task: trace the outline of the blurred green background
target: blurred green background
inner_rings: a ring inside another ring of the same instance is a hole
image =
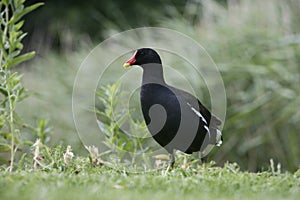
[[[88,0],[84,1],[74,0],[51,0],[45,1],[45,5],[26,17],[25,29],[29,34],[25,41],[25,48],[36,50],[38,54],[34,60],[19,68],[24,74],[24,85],[34,94],[18,106],[18,110],[28,123],[37,123],[37,119],[43,117],[47,118],[52,128],[50,144],[57,144],[72,145],[75,153],[82,154],[86,153],[77,135],[72,116],[72,92],[74,79],[78,68],[83,60],[92,49],[104,39],[115,33],[138,27],[156,26],[174,29],[188,35],[200,43],[208,52],[217,65],[223,77],[227,96],[227,114],[223,132],[224,142],[221,148],[213,150],[209,158],[216,161],[220,165],[227,161],[236,162],[245,170],[256,171],[266,169],[271,158],[277,163],[281,163],[283,169],[292,171],[300,167],[300,95],[300,28],[300,0],[221,0],[170,0],[164,1],[156,0],[150,1],[142,0],[124,1],[120,0],[108,1]],[[200,99],[206,106],[211,102],[205,89]],[[28,5],[39,1],[27,0]],[[176,80],[176,77],[170,77],[170,81]],[[86,130],[90,129],[87,124]]]

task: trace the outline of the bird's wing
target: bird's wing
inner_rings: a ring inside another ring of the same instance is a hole
[[[212,144],[218,146],[222,145],[222,134],[218,127],[222,124],[222,121],[215,116],[211,114],[209,110],[204,106],[202,104],[198,99],[191,94],[182,90],[177,89],[175,88],[171,88],[174,93],[175,91],[177,98],[186,103],[189,108],[200,118],[203,123],[204,128],[206,129],[209,136],[207,139],[206,144]],[[204,147],[205,147],[210,145],[204,145]]]
[[[180,91],[180,98],[184,98],[184,100],[193,112],[202,120],[204,128],[206,129],[209,136],[204,142],[206,145],[203,146],[205,147],[203,150],[205,154],[206,148],[211,148],[209,144],[220,146],[222,143],[222,134],[218,127],[222,124],[221,120],[216,117],[216,116],[212,115],[208,109],[204,106],[201,103],[198,99],[189,93],[188,93],[184,91]]]
[[[200,117],[203,122],[211,127],[216,128],[222,124],[222,121],[217,117],[211,114],[209,110],[195,97],[191,94],[182,90],[177,90],[179,89],[173,88],[176,89],[176,95],[184,100],[192,110],[192,111]]]
[[[210,125],[211,127],[215,127],[216,129],[216,127],[221,125],[222,123],[222,121],[217,117],[211,114],[209,110],[204,106],[203,106],[199,100],[198,101],[200,113],[204,113],[202,114],[207,117],[209,120],[210,118]]]

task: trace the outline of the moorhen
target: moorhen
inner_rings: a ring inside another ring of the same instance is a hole
[[[164,79],[162,63],[160,57],[156,51],[150,48],[142,48],[135,51],[133,56],[129,60],[125,62],[124,67],[128,67],[134,65],[140,66],[143,70],[142,84],[140,94],[140,99],[142,111],[147,127],[152,136],[161,146],[167,150],[170,155],[170,159],[169,166],[173,166],[175,162],[174,151],[175,149],[191,155],[194,152],[200,152],[202,162],[213,146],[220,146],[222,143],[222,136],[221,132],[218,128],[222,123],[220,119],[210,113],[208,109],[204,107],[198,99],[188,92],[175,88],[167,84]]]

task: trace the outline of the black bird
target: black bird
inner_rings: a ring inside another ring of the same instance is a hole
[[[201,152],[201,157],[205,157],[214,146],[220,146],[222,143],[222,136],[221,132],[218,128],[222,123],[219,119],[211,114],[201,103],[196,97],[189,93],[171,86],[166,83],[163,76],[163,67],[160,57],[157,52],[149,48],[142,48],[135,51],[134,55],[124,64],[124,67],[128,67],[132,65],[138,65],[142,67],[143,71],[142,85],[140,93],[140,97],[142,112],[148,129],[154,139],[164,148],[169,152],[171,156],[169,166],[173,166],[174,162],[175,162],[174,151],[176,149],[188,154],[195,152]]]

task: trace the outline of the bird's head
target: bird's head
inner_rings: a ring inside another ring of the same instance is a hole
[[[156,51],[150,48],[142,48],[136,50],[131,58],[125,62],[123,66],[127,68],[128,67],[133,65],[137,65],[142,66],[148,64],[161,64],[161,60],[160,57]]]

